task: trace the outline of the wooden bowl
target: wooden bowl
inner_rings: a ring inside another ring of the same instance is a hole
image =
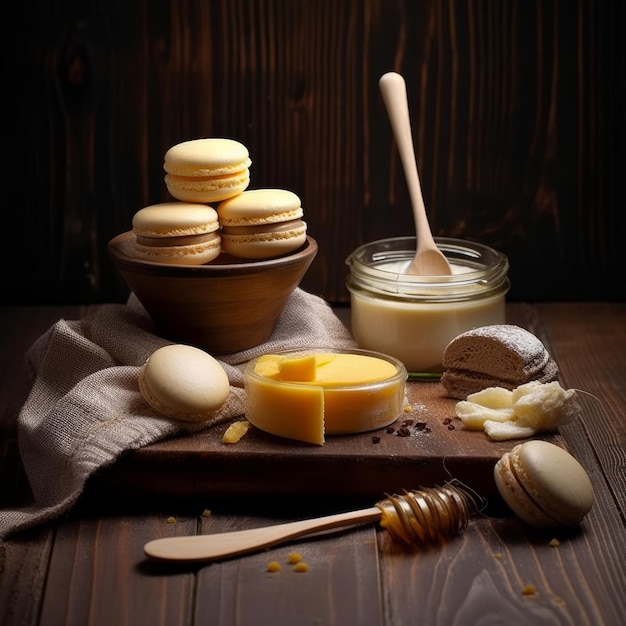
[[[251,262],[222,255],[210,263],[203,265],[169,265],[139,260],[131,256],[135,236],[131,230],[112,238],[108,245],[109,256],[125,282],[142,304],[154,322],[160,335],[172,341],[194,345],[214,354],[227,354],[254,347],[268,340],[290,295],[300,283],[318,251],[317,242],[309,236],[304,245],[293,253],[276,258]]]

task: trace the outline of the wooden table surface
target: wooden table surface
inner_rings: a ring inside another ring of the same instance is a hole
[[[484,514],[472,518],[465,533],[441,546],[421,547],[409,552],[393,543],[386,532],[373,524],[294,541],[263,552],[217,563],[174,566],[145,560],[142,547],[149,540],[162,535],[207,533],[256,527],[335,511],[338,503],[311,502],[308,506],[286,502],[283,507],[254,505],[228,509],[206,503],[212,514],[204,519],[197,508],[145,507],[86,496],[73,511],[54,523],[15,536],[0,545],[0,625],[20,624],[137,625],[245,624],[352,625],[455,624],[624,625],[626,605],[626,303],[508,304],[508,321],[527,327],[545,341],[560,366],[562,386],[584,390],[601,401],[591,400],[580,420],[561,428],[562,439],[590,474],[595,490],[595,505],[578,530],[541,532],[526,527],[495,499]],[[14,428],[15,416],[27,393],[20,364],[27,347],[58,318],[76,319],[94,308],[75,306],[29,307],[0,307],[2,358],[0,473],[0,507],[26,499],[28,490],[19,462]],[[298,551],[309,566],[307,572],[295,573],[286,561],[291,551]],[[279,572],[269,574],[266,563],[275,559],[283,565]],[[534,587],[532,595],[522,592],[528,584]]]

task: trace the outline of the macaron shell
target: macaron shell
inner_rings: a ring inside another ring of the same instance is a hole
[[[258,189],[254,190],[248,190],[237,196],[221,203],[217,209],[221,225],[236,227],[278,223],[293,220],[303,216],[300,198],[293,192],[281,189]]]
[[[137,236],[152,238],[164,238],[196,235],[208,233],[218,230],[219,226],[217,211],[203,204],[180,202],[171,202],[147,206],[134,214],[132,222],[133,231]]]
[[[533,526],[544,528],[577,525],[590,510],[594,500],[592,484],[585,470],[571,454],[557,445],[541,440],[534,440],[517,445],[496,464],[494,475],[498,489],[505,500],[517,515]]]
[[[164,162],[164,168],[167,173],[183,176],[197,177],[222,176],[236,173],[248,168],[251,163],[248,150],[244,145],[237,141],[225,138],[206,138],[186,141],[172,147],[165,153]]]
[[[163,415],[179,420],[196,422],[209,420],[221,408],[228,398],[230,387],[227,375],[217,360],[202,350],[188,345],[172,344],[156,350],[146,362],[139,375],[139,386],[143,397],[154,409]]]

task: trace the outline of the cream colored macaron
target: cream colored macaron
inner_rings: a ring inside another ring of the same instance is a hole
[[[516,446],[509,452],[504,454],[494,467],[494,478],[499,492],[511,509],[523,520],[530,525],[539,528],[567,527],[577,525],[591,509],[594,497],[592,484],[585,470],[571,454],[557,445],[541,440],[532,440]]]
[[[134,251],[136,257],[151,262],[171,264],[199,265],[209,262],[217,257],[221,251],[218,219],[216,211],[207,205],[194,203],[172,202],[153,205],[143,208],[134,215],[132,225],[136,240]]]
[[[182,201],[204,203],[218,202],[237,195],[249,186],[249,168],[251,164],[248,149],[238,141],[225,138],[205,138],[182,142],[170,148],[166,153],[164,159],[165,180],[169,193],[175,198]]]
[[[235,197],[220,203],[217,209],[221,226],[222,250],[233,256],[250,259],[262,259],[274,257],[289,253],[301,247],[306,241],[306,223],[302,220],[303,212],[300,198],[293,192],[281,189],[258,189],[246,191]]]
[[[226,402],[230,389],[230,384],[225,371],[217,360],[202,350],[188,345],[172,344],[158,349],[148,358],[139,375],[139,387],[142,395],[149,405],[164,416],[187,422],[201,422],[209,420]]]

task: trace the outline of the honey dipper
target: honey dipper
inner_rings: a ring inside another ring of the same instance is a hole
[[[172,537],[153,540],[145,544],[144,551],[148,557],[161,560],[186,561],[205,561],[222,559],[256,551],[320,531],[378,521],[382,527],[388,531],[393,539],[408,546],[437,542],[462,533],[467,526],[475,502],[467,492],[455,486],[448,484],[444,486],[407,491],[400,495],[391,495],[369,508],[311,519],[275,525],[267,527],[204,535]]]

